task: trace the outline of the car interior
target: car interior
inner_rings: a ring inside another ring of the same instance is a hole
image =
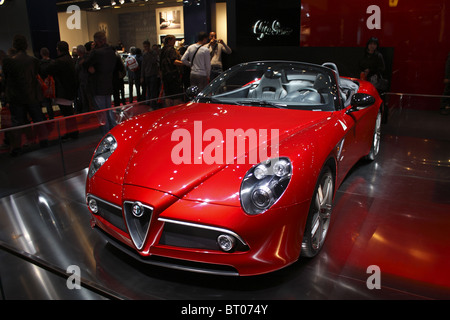
[[[335,111],[335,94],[333,94],[333,88],[329,73],[316,70],[275,68],[270,66],[263,69],[250,69],[242,72],[248,74],[243,76],[241,72],[239,81],[235,81],[232,77],[222,82],[213,95],[215,102],[232,103],[245,104],[245,102],[264,101],[269,101],[284,106],[289,109],[296,109],[322,111]],[[358,82],[345,78],[340,77],[336,65],[332,63],[326,63],[322,65],[334,71],[339,82],[339,89],[341,100],[344,107],[350,106],[351,96],[358,90],[359,86]],[[245,78],[244,82],[241,78]]]

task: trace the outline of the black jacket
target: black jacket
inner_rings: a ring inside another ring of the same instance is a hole
[[[360,71],[365,71],[363,70],[369,69],[370,70],[368,75],[367,76],[368,80],[371,76],[376,75],[383,75],[383,74],[385,70],[385,65],[384,60],[382,55],[379,51],[375,51],[372,55],[366,51],[362,59],[359,64]]]
[[[105,47],[96,48],[92,51],[86,59],[84,65],[88,68],[92,66],[94,68],[95,72],[92,74],[94,87],[94,95],[109,95],[113,94],[113,79],[114,73],[116,66],[116,56],[115,49],[110,46],[103,46]]]
[[[47,69],[47,73],[53,76],[55,81],[55,88],[56,98],[63,98],[69,100],[75,100],[77,93],[77,82],[74,62],[72,58],[68,52],[59,56],[48,65]]]
[[[38,104],[43,98],[43,93],[37,78],[39,70],[39,60],[26,54],[25,52],[21,51],[13,57],[5,58],[3,62],[3,71],[5,78],[6,87],[5,88],[6,100],[11,103],[28,104]]]

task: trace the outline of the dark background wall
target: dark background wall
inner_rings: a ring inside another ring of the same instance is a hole
[[[211,32],[211,12],[212,8],[215,8],[215,2],[210,0],[204,0],[206,1],[201,1],[199,5],[195,4],[185,5],[183,9],[184,15],[184,25],[185,43],[190,44],[197,42],[197,36],[199,32]]]
[[[27,37],[29,42],[31,43],[31,35],[28,21],[28,17],[27,6],[26,1],[7,0],[3,6],[0,6],[0,49],[6,52],[11,46],[14,35],[19,33]]]
[[[50,51],[51,56],[56,56],[56,44],[60,39],[58,19],[55,0],[26,0],[28,16],[28,22],[30,27],[31,39],[34,53],[37,54],[38,50],[43,47],[47,47]]]
[[[227,0],[228,32],[228,43],[233,47],[233,54],[225,58],[228,65],[250,60],[275,59],[283,59],[321,63],[328,61],[335,62],[344,76],[359,76],[357,65],[363,54],[367,40],[375,35],[379,40],[387,67],[385,77],[391,80],[391,91],[405,93],[442,95],[444,87],[443,83],[445,62],[450,49],[450,3],[446,0],[410,0],[406,1],[398,0],[375,1],[371,0],[345,0],[341,1],[321,0],[297,0],[298,10],[294,8],[300,17],[300,37],[298,45],[287,45],[247,46],[238,40],[241,33],[250,31],[241,29],[239,21],[245,3],[249,3],[248,12],[254,4],[254,0]],[[369,28],[367,24],[373,13],[368,9],[372,5],[377,5],[379,9],[379,28]],[[260,0],[264,3],[271,3],[273,7],[277,7],[277,1]]]
[[[0,6],[0,49],[6,52],[11,46],[14,35],[21,34],[28,38],[29,52],[32,53],[47,45],[53,57],[56,53],[56,44],[59,40],[59,28],[55,0],[6,0],[5,5]]]

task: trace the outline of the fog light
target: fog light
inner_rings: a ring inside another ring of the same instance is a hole
[[[217,239],[217,242],[220,247],[223,251],[227,252],[233,249],[236,243],[236,242],[235,238],[229,235],[219,235]]]
[[[95,199],[90,199],[88,203],[90,209],[93,213],[97,213],[98,211],[98,207],[97,203]]]

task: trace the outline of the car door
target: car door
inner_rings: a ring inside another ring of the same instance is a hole
[[[377,109],[373,106],[359,109],[361,110],[352,109],[352,105],[345,108],[339,111],[337,122],[344,132],[342,140],[338,143],[337,150],[337,160],[340,173],[339,178],[343,179],[350,169],[363,157],[369,153],[373,137],[373,133]]]

